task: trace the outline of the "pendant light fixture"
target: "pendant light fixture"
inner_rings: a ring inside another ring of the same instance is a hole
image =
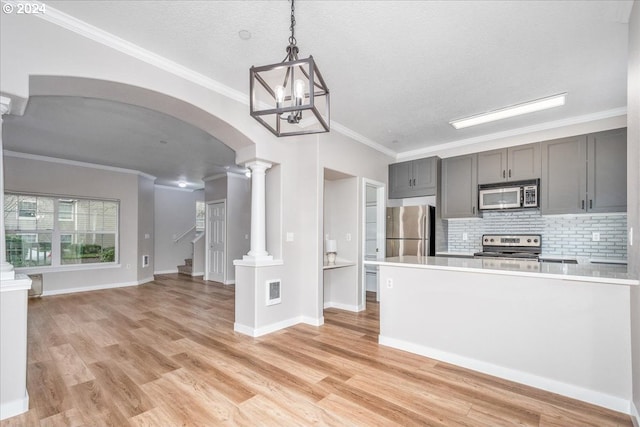
[[[278,137],[330,132],[329,91],[322,77],[312,56],[305,59],[298,59],[298,49],[294,31],[295,26],[294,5],[294,0],[291,0],[291,19],[289,44],[286,50],[287,54],[282,62],[264,66],[252,66],[250,70],[250,114]]]

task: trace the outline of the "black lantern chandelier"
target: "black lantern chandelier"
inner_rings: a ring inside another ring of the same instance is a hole
[[[294,32],[295,23],[294,8],[294,0],[291,0],[291,19],[289,44],[286,49],[287,55],[282,62],[264,66],[252,66],[250,70],[250,114],[278,137],[330,132],[329,91],[318,69],[312,56],[305,59],[298,59],[298,49]]]

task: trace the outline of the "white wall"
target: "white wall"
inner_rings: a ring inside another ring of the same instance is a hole
[[[605,283],[593,283],[537,277],[514,276],[449,270],[412,268],[382,265],[380,269],[381,284],[392,279],[393,287],[381,286],[380,339],[381,343],[578,399],[627,413],[631,394],[631,364],[629,299],[631,286]]]
[[[154,272],[159,273],[177,272],[177,265],[183,265],[185,259],[191,257],[192,247],[191,241],[195,235],[195,231],[175,244],[173,236],[178,237],[195,226],[196,201],[204,199],[204,191],[185,191],[181,189],[159,186],[155,186],[155,202],[154,211],[155,215],[154,238]]]
[[[41,160],[14,157],[4,155],[5,175],[5,191],[35,193],[47,195],[58,195],[105,199],[120,200],[119,243],[119,266],[94,266],[90,269],[75,271],[43,272],[43,283],[44,295],[48,294],[108,287],[134,285],[138,284],[140,262],[138,250],[139,244],[138,191],[139,175],[135,173],[124,173]],[[140,277],[147,277],[142,272]],[[33,269],[27,272],[37,272]]]
[[[629,26],[629,56],[628,79],[628,111],[627,136],[628,162],[627,166],[628,180],[627,184],[628,214],[628,227],[633,229],[633,242],[629,239],[628,253],[629,267],[632,277],[640,278],[640,3],[636,0],[633,6]],[[636,426],[640,425],[640,287],[635,287],[631,293],[631,333],[633,357],[633,404],[632,411],[636,418]]]

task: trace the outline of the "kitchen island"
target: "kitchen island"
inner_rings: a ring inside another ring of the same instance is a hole
[[[364,263],[379,266],[380,312],[380,343],[592,403],[626,413],[630,412],[631,386],[630,289],[639,282],[630,278],[624,266],[595,264],[575,265],[536,262],[519,265],[503,261],[444,257],[397,257]]]

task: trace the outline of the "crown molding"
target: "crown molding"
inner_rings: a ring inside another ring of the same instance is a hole
[[[382,145],[352,130],[338,123],[331,121],[331,129],[335,130],[344,135],[352,139],[378,151],[386,155],[391,157],[396,158],[397,152]]]
[[[134,44],[92,25],[56,9],[50,5],[46,3],[46,13],[32,15],[111,48],[145,62],[156,67],[214,91],[232,99],[247,105],[249,104],[249,96],[220,83],[200,73],[194,71],[177,63]],[[15,5],[20,2],[13,0],[3,0],[3,2]],[[32,1],[33,4],[43,5],[38,1]]]
[[[427,147],[421,149],[399,152],[396,157],[399,160],[409,158],[416,158],[420,156],[431,155],[447,150],[464,147],[484,142],[529,134],[537,132],[555,129],[573,125],[582,124],[598,120],[627,115],[627,107],[618,108],[580,116],[573,117],[510,130],[441,144]]]
[[[238,91],[206,76],[152,52],[74,17],[58,10],[47,4],[45,14],[32,15],[56,25],[142,61],[203,87],[213,91],[245,105],[249,105],[249,95]],[[331,121],[330,125],[332,129],[363,144],[392,157],[396,157],[396,152],[353,131],[337,122]],[[20,2],[14,0],[3,0],[3,2],[15,5]],[[43,3],[35,0],[31,3],[40,5]]]
[[[113,172],[131,174],[137,175],[152,180],[156,180],[156,177],[140,171],[129,169],[110,166],[91,163],[65,159],[32,154],[16,152],[15,151],[3,150],[3,157],[10,157],[34,160],[43,161],[53,163],[82,167],[103,170]]]

